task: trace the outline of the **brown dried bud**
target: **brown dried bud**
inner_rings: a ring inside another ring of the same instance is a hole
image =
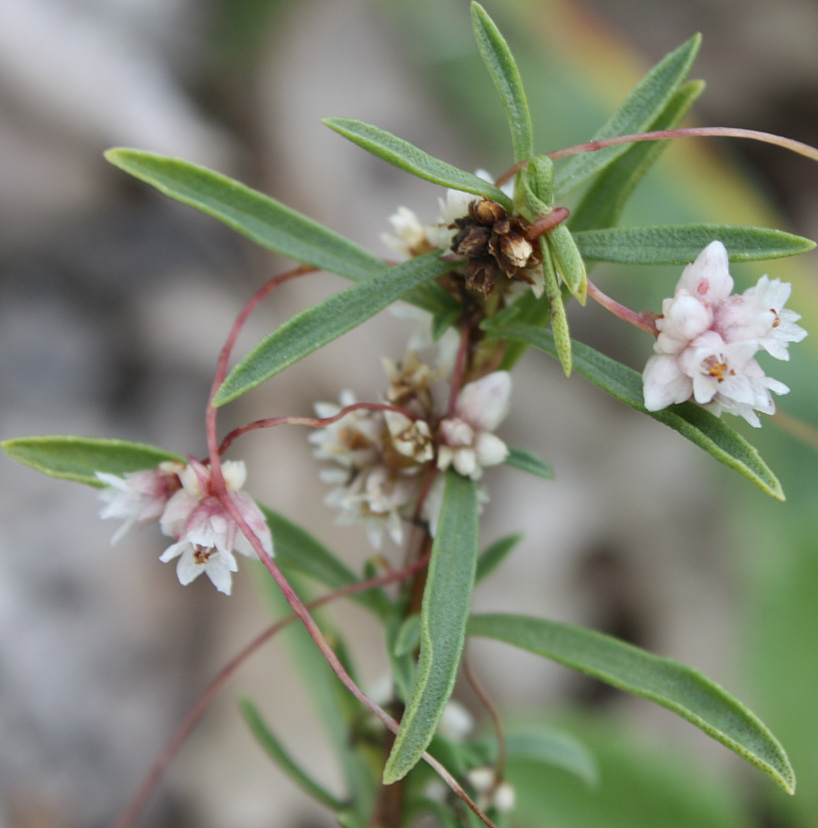
[[[521,231],[511,232],[496,239],[497,244],[490,244],[490,248],[495,247],[492,251],[502,269],[510,276],[517,270],[526,266],[534,251],[533,245],[526,239]]]
[[[498,278],[503,274],[513,278],[522,269],[539,261],[538,251],[526,237],[529,222],[517,217],[510,217],[500,204],[484,198],[470,202],[468,216],[454,220],[459,230],[451,246],[453,252],[466,258],[465,284],[468,290],[486,298],[494,290]]]
[[[492,234],[488,227],[476,226],[467,218],[463,219],[457,219],[455,223],[461,228],[452,244],[452,251],[468,258],[485,256],[487,252],[487,246]]]
[[[465,281],[467,289],[478,294],[485,298],[493,292],[497,280],[501,272],[496,260],[489,255],[478,259],[471,259],[467,264],[465,274]]]
[[[472,201],[469,206],[469,213],[474,220],[486,226],[492,226],[497,222],[506,218],[507,214],[503,207],[499,204],[484,198],[485,199]]]

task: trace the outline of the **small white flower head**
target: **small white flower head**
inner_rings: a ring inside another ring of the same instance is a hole
[[[313,453],[317,459],[331,460],[347,468],[367,466],[378,460],[378,446],[385,426],[379,412],[366,409],[357,409],[348,413],[336,422],[310,433],[307,439],[317,447]],[[319,418],[327,418],[335,416],[344,408],[357,402],[354,394],[346,389],[340,396],[340,404],[321,402],[315,404],[314,408]]]
[[[495,809],[501,813],[507,813],[514,809],[516,799],[515,790],[509,782],[498,780],[495,770],[490,767],[479,767],[471,770],[467,773],[467,777],[477,794],[476,803],[481,810]]]
[[[428,240],[426,230],[420,222],[415,212],[408,208],[402,206],[388,219],[393,228],[394,235],[384,233],[380,235],[383,243],[396,252],[408,258],[418,256],[428,252],[432,249]]]
[[[729,273],[727,252],[722,243],[714,240],[684,271],[673,298],[664,300],[662,316],[656,320],[658,335],[654,348],[655,354],[648,360],[643,375],[643,393],[646,410],[656,411],[691,398],[717,415],[723,411],[740,416],[756,428],[761,425],[756,412],[771,414],[776,410],[770,392],[780,394],[789,392],[787,386],[767,376],[754,357],[761,349],[780,359],[788,359],[788,343],[802,340],[807,334],[796,322],[800,315],[783,308],[792,286],[764,276],[742,295],[732,296],[733,280]]]
[[[168,502],[181,485],[179,475],[185,467],[183,463],[172,461],[164,461],[155,469],[126,473],[121,477],[103,472],[96,472],[96,477],[107,486],[98,495],[105,505],[100,512],[100,517],[119,519],[125,521],[112,537],[112,544],[116,543],[135,522],[141,525],[159,520]]]
[[[384,415],[390,440],[385,445],[385,454],[393,466],[398,467],[411,468],[413,473],[418,471],[420,466],[431,461],[434,456],[434,446],[431,431],[427,422],[423,420],[413,420],[399,412],[385,410]]]
[[[438,724],[438,733],[452,742],[463,742],[473,731],[475,722],[471,713],[463,704],[454,699],[450,699],[445,705]]]
[[[177,540],[160,557],[160,561],[167,562],[178,557],[177,574],[181,584],[186,585],[204,572],[220,592],[231,594],[231,573],[237,570],[234,552],[253,558],[257,554],[236,521],[212,491],[210,468],[192,459],[189,464],[181,473],[182,488],[170,499],[159,522],[164,534]],[[256,536],[267,554],[273,556],[273,545],[269,528],[258,506],[245,492],[239,491],[246,477],[246,467],[242,461],[223,461],[222,468],[228,497]]]
[[[798,342],[806,337],[807,331],[795,323],[802,317],[784,306],[791,293],[791,285],[764,275],[755,286],[745,291],[743,295],[730,297],[719,309],[716,315],[714,327],[720,332],[726,341],[756,340],[760,349],[765,350],[776,359],[789,360],[788,346],[790,342]]]
[[[326,497],[325,503],[340,509],[336,524],[341,525],[363,524],[372,547],[377,550],[381,548],[385,531],[396,545],[403,542],[403,515],[414,502],[418,487],[417,477],[406,476],[382,463],[361,471],[349,482],[344,481]],[[325,474],[324,481],[330,481],[329,475]]]
[[[444,470],[453,466],[458,473],[476,480],[481,477],[483,468],[503,463],[508,455],[506,444],[492,433],[508,413],[511,388],[511,378],[507,371],[497,371],[466,385],[460,391],[455,406],[454,416],[443,420],[440,425],[440,444],[438,448],[438,468]]]

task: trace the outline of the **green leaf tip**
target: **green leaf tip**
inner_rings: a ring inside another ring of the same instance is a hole
[[[513,202],[500,188],[472,173],[465,171],[432,156],[407,141],[375,126],[350,118],[328,117],[322,119],[322,123],[368,152],[411,174],[436,184],[487,198],[499,203],[508,210],[513,210]]]
[[[224,175],[184,160],[129,148],[115,148],[105,152],[105,158],[120,169],[152,186],[165,195],[213,217],[260,245],[285,257],[360,282],[384,269],[382,260],[350,240],[265,194]]]
[[[265,338],[245,357],[230,372],[214,398],[213,404],[219,406],[230,402],[269,379],[273,376],[359,325],[389,305],[449,270],[451,265],[440,260],[440,251],[434,251],[391,267],[383,267],[380,274],[332,295],[290,318]]]
[[[473,2],[471,6],[471,14],[473,29],[478,48],[500,96],[505,109],[513,144],[515,162],[519,162],[534,156],[532,123],[527,101],[517,65],[505,40],[496,25],[485,10],[480,4]]]
[[[475,578],[479,535],[477,487],[474,481],[450,470],[446,473],[444,494],[422,601],[420,624],[420,652],[416,675],[400,726],[383,773],[383,784],[391,784],[403,778],[420,760],[433,737],[440,717],[453,689],[463,648]]]
[[[677,714],[765,773],[789,794],[795,793],[795,775],[786,753],[776,738],[757,716],[720,686],[693,668],[653,654],[610,636],[581,627],[522,615],[504,614],[473,615],[469,622],[468,634],[499,640],[572,668],[623,691],[645,698]]]
[[[753,482],[767,494],[780,501],[785,499],[781,483],[753,446],[741,435],[713,414],[694,402],[687,402],[649,413],[644,406],[641,374],[582,343],[572,340],[573,365],[578,372],[604,391],[635,410],[649,416],[673,429],[711,455],[717,460]],[[490,337],[524,342],[561,360],[560,344],[556,332],[529,325],[514,322],[489,332]]]
[[[12,459],[45,475],[98,487],[104,486],[94,474],[98,471],[118,475],[157,467],[161,462],[171,460],[185,462],[183,457],[151,445],[120,440],[59,435],[49,435],[11,439],[0,444],[4,452]]]

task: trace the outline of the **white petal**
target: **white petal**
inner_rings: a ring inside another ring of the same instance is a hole
[[[665,408],[672,404],[683,402],[690,398],[693,390],[692,381],[681,372],[678,362],[678,358],[674,356],[654,355],[649,358],[643,373],[643,392],[645,408],[649,411],[657,411]]]
[[[694,262],[686,267],[678,284],[677,291],[684,290],[713,307],[718,305],[725,301],[732,291],[733,281],[729,273],[729,264],[727,251],[721,241],[713,241],[702,251]]]
[[[503,463],[508,456],[509,451],[505,443],[495,435],[487,432],[479,433],[475,442],[475,449],[478,464],[483,467],[491,466]]]
[[[508,413],[511,388],[511,377],[507,371],[498,371],[487,375],[479,380],[469,383],[461,389],[457,399],[456,414],[481,431],[494,431]]]

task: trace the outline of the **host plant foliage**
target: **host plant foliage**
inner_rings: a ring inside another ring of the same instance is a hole
[[[205,573],[219,591],[230,595],[237,554],[260,559],[340,681],[379,722],[336,700],[333,728],[349,788],[342,797],[333,795],[295,763],[249,701],[241,702],[247,722],[274,761],[345,826],[408,825],[425,813],[442,825],[505,824],[515,796],[503,773],[507,756],[528,756],[592,777],[593,759],[552,732],[506,739],[497,720],[494,739],[474,738],[468,720],[450,699],[468,635],[493,638],[553,660],[671,709],[772,777],[785,791],[794,792],[794,775],[782,746],[754,714],[699,672],[591,630],[518,614],[471,615],[473,585],[491,574],[521,538],[514,534],[480,552],[479,513],[491,494],[491,466],[503,463],[546,480],[553,476],[548,463],[498,434],[511,403],[514,365],[529,346],[545,352],[632,408],[661,421],[776,498],[784,499],[779,482],[754,448],[719,415],[726,412],[757,426],[787,387],[766,375],[756,356],[788,359],[787,347],[807,334],[785,306],[790,287],[766,276],[742,295],[733,295],[728,262],[777,258],[808,251],[814,243],[773,229],[709,224],[618,228],[626,199],[666,146],[656,139],[738,131],[675,129],[704,87],[686,79],[700,42],[694,36],[655,66],[587,145],[537,155],[523,83],[506,43],[487,13],[475,2],[471,16],[477,45],[507,113],[514,164],[499,180],[459,169],[376,127],[348,118],[327,118],[325,123],[345,138],[407,172],[448,189],[437,221],[425,226],[411,210],[399,208],[384,239],[402,258],[391,264],[268,196],[192,163],[131,149],[110,150],[107,160],[170,196],[209,214],[299,265],[262,286],[240,314],[220,354],[206,415],[208,456],[198,459],[153,447],[113,440],[60,436],[18,438],[3,444],[10,457],[50,475],[101,487],[102,516],[122,520],[114,541],[131,525],[155,522],[169,541],[161,561],[175,560],[182,585]],[[316,403],[316,416],[279,416],[251,423],[218,438],[217,410],[400,300],[397,312],[416,318],[418,329],[401,360],[383,358],[384,392],[377,400],[363,401],[341,388],[339,403]],[[340,524],[362,524],[376,550],[387,536],[406,549],[392,569],[375,559],[360,576],[313,536],[244,493],[245,464],[223,456],[250,430],[286,425],[307,425]],[[332,590],[321,602],[349,595],[384,626],[392,671],[387,692],[376,701],[359,689],[341,633],[332,630],[333,647],[290,583],[305,577]],[[252,309],[279,284],[320,269],[354,282],[279,326],[228,371],[232,345]],[[643,375],[570,337],[564,306],[572,298],[583,306],[590,297],[655,338]],[[587,277],[597,261],[687,265],[661,313],[631,311],[603,294]],[[429,764],[454,793],[435,794]],[[582,184],[586,189],[569,213],[563,200]]]

